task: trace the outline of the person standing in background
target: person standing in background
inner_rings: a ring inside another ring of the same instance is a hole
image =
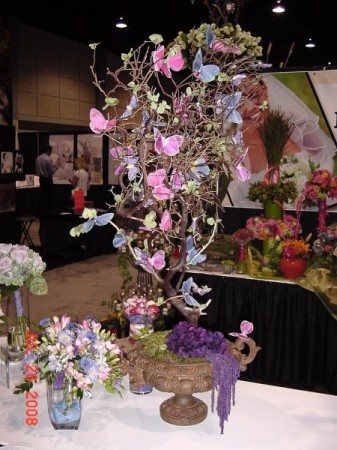
[[[50,156],[53,148],[49,145],[44,148],[42,153],[37,157],[35,166],[36,170],[36,174],[39,176],[40,186],[39,199],[38,214],[40,215],[43,213],[49,212],[52,206],[53,192],[53,181],[52,176],[55,170],[53,164],[53,162]]]
[[[69,180],[73,187],[73,192],[76,190],[82,190],[84,194],[84,198],[88,197],[87,196],[87,191],[89,190],[90,184],[90,179],[88,170],[86,162],[84,158],[80,157],[75,160],[74,165],[74,173],[73,178]]]

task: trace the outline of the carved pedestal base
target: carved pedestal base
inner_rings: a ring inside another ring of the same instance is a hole
[[[185,426],[194,425],[200,423],[206,419],[208,411],[207,405],[201,400],[191,395],[184,396],[182,395],[175,395],[162,403],[160,406],[160,417],[166,422],[174,425]]]

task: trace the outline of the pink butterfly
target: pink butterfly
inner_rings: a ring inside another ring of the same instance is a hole
[[[245,320],[241,322],[240,327],[241,333],[231,332],[229,335],[243,339],[243,340],[248,339],[248,334],[252,333],[252,332],[254,329],[253,323],[250,322],[246,320]]]
[[[166,138],[163,136],[157,128],[154,128],[155,149],[158,154],[164,153],[169,156],[173,156],[177,154],[180,148],[183,143],[184,139],[181,135],[173,135]]]
[[[152,257],[150,257],[143,252],[137,247],[135,247],[134,252],[136,256],[136,263],[143,267],[143,268],[149,272],[153,272],[154,268],[156,270],[160,270],[164,268],[165,266],[165,252],[162,250],[156,251]]]
[[[182,57],[180,48],[177,53],[164,59],[165,50],[164,46],[159,46],[153,53],[154,71],[161,71],[168,78],[172,78],[171,70],[177,72],[182,69],[184,65],[184,61]]]
[[[243,166],[242,162],[246,156],[246,155],[248,151],[248,147],[247,147],[244,153],[233,163],[238,179],[243,182],[249,179],[251,175],[248,169],[244,166]]]
[[[149,173],[147,177],[147,181],[149,186],[154,187],[158,186],[163,184],[166,174],[166,173],[165,169],[159,169],[154,172]]]
[[[115,118],[111,120],[106,120],[102,113],[93,107],[90,111],[90,127],[93,132],[97,134],[108,132],[116,125],[116,118]]]
[[[159,201],[171,199],[174,197],[174,194],[170,189],[163,185],[158,185],[160,186],[156,186],[152,191],[153,196]]]
[[[169,231],[172,227],[172,221],[170,213],[168,210],[165,210],[162,216],[160,224],[160,229],[165,232]]]

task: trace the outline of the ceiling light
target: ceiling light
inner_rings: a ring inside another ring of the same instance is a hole
[[[123,17],[120,17],[118,22],[116,23],[116,27],[119,28],[126,28],[127,26],[126,22],[124,21]]]
[[[275,13],[282,13],[286,10],[285,9],[281,3],[281,0],[276,0],[276,4],[272,10]]]
[[[308,48],[313,48],[315,47],[315,43],[313,42],[311,38],[310,37],[306,45],[304,45]]]

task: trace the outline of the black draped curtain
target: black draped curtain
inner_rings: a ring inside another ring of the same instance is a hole
[[[199,286],[207,284],[213,290],[207,295],[213,299],[206,311],[207,315],[201,318],[200,325],[210,329],[222,331],[227,339],[229,332],[239,331],[241,320],[248,320],[254,323],[254,330],[251,336],[262,349],[258,354],[255,361],[249,365],[247,371],[241,374],[241,379],[295,388],[319,391],[337,395],[337,322],[328,312],[314,293],[292,284],[201,274],[193,274],[193,279]]]

